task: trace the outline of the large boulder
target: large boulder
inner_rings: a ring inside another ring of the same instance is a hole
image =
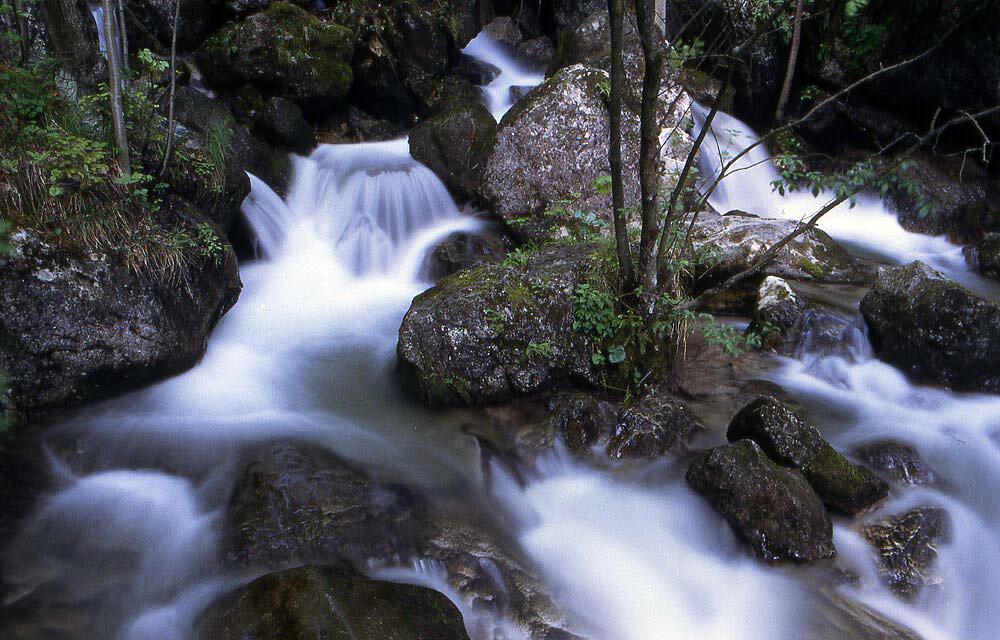
[[[169,51],[173,35],[173,18],[176,8],[176,3],[169,0],[126,0],[125,5],[126,27],[131,46],[141,43],[154,50]],[[180,3],[180,18],[177,25],[177,46],[179,51],[184,52],[197,47],[211,31],[224,22],[227,16],[224,0],[188,0]]]
[[[561,202],[573,200],[569,209],[593,213],[609,221],[611,216],[611,195],[599,193],[594,186],[595,180],[610,173],[608,158],[610,127],[605,95],[608,76],[605,71],[574,64],[561,70],[518,102],[500,121],[492,151],[488,157],[479,192],[485,203],[521,237],[541,239],[560,235],[568,221],[561,217],[544,215]],[[623,114],[623,170],[626,206],[633,206],[639,202],[638,172],[639,122],[634,112],[626,109]],[[686,133],[678,128],[664,147],[661,170],[686,154],[691,142]],[[686,106],[677,102],[669,113],[670,119],[679,120]],[[670,126],[665,116],[662,127]]]
[[[682,449],[691,438],[701,427],[685,407],[662,392],[657,390],[648,394],[621,412],[606,448],[609,457],[613,459],[654,458]]]
[[[873,345],[879,356],[904,371],[918,381],[944,385],[959,390],[1000,392],[1000,305],[976,294],[922,263],[915,263],[882,270],[873,289],[861,300],[861,311],[868,325]]]
[[[835,556],[831,521],[820,499],[798,471],[779,466],[769,459],[756,442],[744,440],[739,442],[708,450],[693,462],[686,474],[687,482],[723,515],[738,535],[748,543],[759,558],[767,562],[785,561],[806,562]]]
[[[288,149],[302,155],[308,154],[317,144],[315,132],[304,116],[300,108],[293,102],[285,98],[273,97],[268,100],[255,120],[255,129],[261,138],[278,147]]]
[[[305,566],[263,576],[213,605],[199,620],[195,637],[200,640],[272,640],[278,638],[289,640],[468,640],[460,612],[445,596],[428,588],[369,579],[346,568],[335,566]]]
[[[824,440],[816,428],[806,423],[785,405],[773,397],[765,396],[750,403],[734,416],[727,430],[727,439],[732,443],[746,438],[757,443],[770,458],[779,464],[800,471],[822,500],[828,505],[851,516],[868,509],[888,495],[888,484],[863,467],[853,464]]]
[[[252,456],[235,488],[228,510],[230,546],[229,554],[239,565],[270,567],[286,566],[291,563],[324,562],[362,562],[370,558],[389,558],[401,550],[414,549],[422,535],[422,504],[407,490],[399,486],[379,484],[326,450],[315,446],[280,443],[262,449]]]
[[[894,593],[904,599],[913,600],[925,586],[939,582],[928,570],[937,556],[937,545],[949,537],[949,519],[946,510],[934,507],[920,507],[899,515],[866,525],[861,530],[862,537],[871,545],[877,556],[880,575]]]
[[[587,337],[573,329],[574,308],[573,291],[587,277],[593,246],[548,246],[528,256],[524,263],[488,265],[454,274],[415,298],[401,325],[397,350],[399,368],[406,385],[429,405],[491,403],[573,382],[597,385],[597,375],[590,360],[595,349]]]
[[[352,84],[351,60],[355,35],[347,28],[318,19],[297,6],[284,2],[278,2],[240,22],[226,26],[207,39],[197,52],[198,67],[213,86],[238,86],[248,82],[257,86],[263,91],[298,101],[325,104],[345,97]]]
[[[4,372],[8,385],[7,407],[20,410],[68,406],[111,395],[151,380],[177,373],[194,365],[204,350],[209,333],[222,314],[235,303],[241,288],[234,254],[217,229],[199,219],[182,215],[173,231],[194,239],[201,233],[214,235],[214,243],[200,245],[193,260],[178,275],[184,286],[130,268],[121,254],[72,253],[60,250],[28,230],[19,230],[10,237],[11,253],[0,258],[0,371]]]
[[[415,159],[429,167],[455,193],[468,197],[475,193],[485,165],[485,160],[496,133],[496,122],[486,107],[479,100],[472,102],[466,102],[432,117],[420,123],[411,130],[409,141],[411,153]]]

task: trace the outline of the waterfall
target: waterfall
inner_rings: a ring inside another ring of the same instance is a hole
[[[462,49],[464,53],[482,62],[500,69],[501,73],[482,89],[491,114],[499,121],[516,101],[515,91],[519,89],[529,89],[541,83],[544,79],[544,74],[533,71],[517,59],[513,50],[498,42],[485,32],[481,32]]]

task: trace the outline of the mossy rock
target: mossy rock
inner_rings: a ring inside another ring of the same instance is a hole
[[[483,104],[477,100],[459,104],[452,109],[438,114],[414,127],[408,139],[412,156],[433,170],[452,191],[462,196],[470,197],[476,192],[486,159],[496,132],[496,122]]]
[[[343,566],[306,566],[267,575],[256,580],[218,603],[202,616],[196,636],[200,640],[356,640],[468,640],[460,611],[443,595],[428,588],[369,579]]]
[[[286,2],[278,2],[238,23],[227,25],[208,38],[196,54],[199,67],[212,86],[236,86],[246,83],[254,84],[267,94],[278,95],[295,100],[339,100],[347,95],[353,79],[350,63],[354,45],[354,35],[348,28],[320,20],[299,7]]]
[[[415,298],[401,325],[397,352],[399,368],[407,387],[429,405],[466,404],[490,404],[564,385],[578,384],[598,386],[598,373],[590,361],[595,348],[586,337],[573,329],[573,291],[590,273],[594,247],[586,245],[567,246],[559,245],[542,248],[528,257],[524,264],[491,264],[457,273],[441,280],[437,285]]]
[[[771,459],[780,465],[799,470],[826,504],[846,514],[855,515],[868,509],[888,495],[888,484],[865,467],[853,464],[824,440],[818,430],[805,422],[785,405],[773,397],[763,396],[744,407],[732,420],[727,430],[727,439],[731,442],[747,439],[758,443]]]

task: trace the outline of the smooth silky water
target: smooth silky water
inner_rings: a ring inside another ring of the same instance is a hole
[[[86,622],[66,620],[80,638],[103,637],[133,640],[188,638],[197,615],[216,597],[246,580],[221,570],[221,522],[241,451],[257,443],[289,439],[316,442],[363,466],[376,477],[409,483],[442,503],[468,502],[506,514],[509,541],[524,550],[552,594],[587,635],[598,640],[828,638],[809,572],[766,568],[753,561],[726,524],[682,481],[687,460],[667,460],[645,465],[596,470],[555,449],[518,483],[498,468],[484,481],[477,444],[459,431],[463,412],[427,412],[399,393],[393,373],[398,326],[412,298],[430,285],[422,275],[428,251],[453,232],[475,232],[481,224],[457,207],[437,177],[409,157],[406,140],[353,145],[322,145],[308,158],[295,158],[294,179],[284,201],[256,177],[242,211],[256,235],[261,259],[241,266],[244,293],[215,330],[201,364],[182,375],[85,411],[52,431],[54,440],[69,435],[75,451],[52,453],[52,466],[63,487],[41,503],[5,557],[5,576],[26,596],[40,599],[39,615],[56,617],[76,608],[86,610]],[[836,530],[841,553],[866,580],[857,595],[867,603],[935,638],[986,638],[996,626],[996,545],[987,534],[997,521],[996,399],[918,389],[865,352],[834,359],[808,357],[777,363],[773,376],[825,420],[838,446],[886,435],[914,444],[948,483],[902,495],[885,512],[926,500],[948,507],[955,519],[956,541],[941,550],[945,587],[935,601],[904,607],[890,598],[871,575],[872,561],[845,523]],[[371,558],[373,575],[438,588],[459,605],[474,639],[522,637],[509,622],[473,610],[448,586],[441,566],[418,560],[401,566]],[[465,51],[504,70],[485,92],[495,118],[510,108],[509,86],[539,83],[502,47],[481,34]],[[734,203],[748,187],[725,181]],[[755,179],[748,193],[771,205]],[[934,240],[933,256],[952,250]]]

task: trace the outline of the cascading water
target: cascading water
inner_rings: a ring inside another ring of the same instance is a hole
[[[846,452],[865,444],[886,440],[912,446],[937,474],[937,482],[899,492],[869,521],[924,505],[944,507],[951,517],[950,540],[940,548],[934,569],[942,579],[942,588],[928,591],[910,606],[892,595],[875,573],[871,550],[858,534],[856,523],[838,523],[835,538],[844,564],[861,576],[861,586],[844,590],[891,618],[912,627],[927,640],[993,638],[1000,619],[995,603],[1000,601],[1000,547],[994,534],[1000,524],[1000,397],[981,394],[963,394],[911,384],[901,371],[876,359],[861,327],[845,334],[840,351],[834,354],[808,346],[795,358],[782,358],[770,378],[801,401],[834,444]],[[875,258],[898,263],[919,259],[981,293],[995,297],[1000,291],[995,284],[970,272],[958,248],[946,239],[907,232],[878,198],[862,194],[853,209],[845,203],[824,217],[818,225],[850,248]],[[787,193],[781,197],[771,185],[779,176],[764,146],[759,144],[734,163],[709,199],[713,207],[722,213],[736,208],[767,217],[806,218],[833,197],[829,194]],[[718,112],[699,164],[706,184],[711,184],[726,163],[759,140],[744,123]],[[695,104],[696,126],[703,126],[708,111]]]
[[[511,50],[491,37],[488,33],[482,32],[465,46],[463,53],[497,68],[501,71],[488,85],[482,88],[488,107],[495,119],[500,120],[516,100],[511,90],[531,88],[541,83],[545,75],[532,70],[518,60]]]

